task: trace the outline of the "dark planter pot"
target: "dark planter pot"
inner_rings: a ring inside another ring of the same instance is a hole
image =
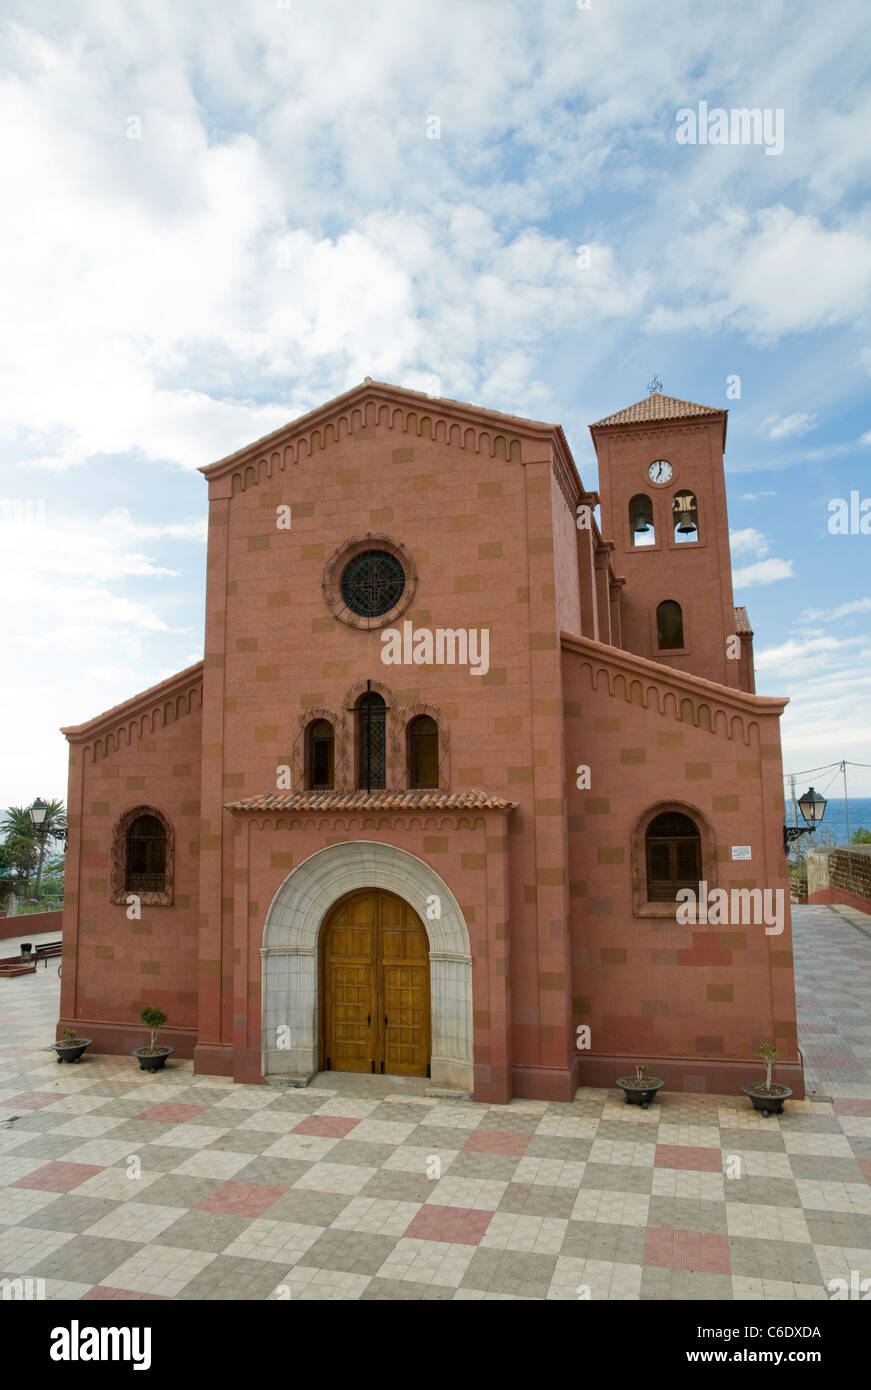
[[[88,1039],[77,1039],[70,1042],[56,1042],[54,1046],[57,1053],[57,1059],[58,1063],[64,1062],[75,1063],[79,1062],[85,1050],[92,1040]]]
[[[134,1049],[131,1053],[139,1060],[140,1070],[154,1072],[163,1069],[167,1058],[173,1051],[173,1047],[162,1047],[156,1052],[152,1053],[145,1049]]]
[[[754,1093],[753,1087],[756,1083],[749,1083],[741,1086],[742,1091],[750,1098],[755,1109],[759,1111],[766,1117],[772,1114],[781,1114],[783,1110],[783,1104],[793,1093],[791,1088],[774,1083],[775,1095]]]
[[[662,1079],[650,1077],[640,1084],[635,1076],[626,1076],[617,1079],[616,1085],[623,1090],[626,1103],[639,1105],[643,1108],[647,1108],[656,1097],[658,1092],[665,1084]]]

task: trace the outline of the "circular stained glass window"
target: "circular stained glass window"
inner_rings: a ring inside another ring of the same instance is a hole
[[[341,594],[345,604],[356,615],[369,618],[380,617],[394,608],[402,598],[406,583],[405,571],[399,560],[388,551],[373,549],[359,553],[351,559],[343,571],[341,579]]]

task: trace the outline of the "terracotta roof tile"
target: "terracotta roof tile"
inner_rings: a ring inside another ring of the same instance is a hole
[[[747,612],[746,607],[742,606],[734,606],[735,622],[735,630],[737,635],[753,635],[753,631],[750,624]]]
[[[620,411],[593,423],[591,428],[683,418],[694,416],[725,414],[721,410],[671,397],[656,392]]]
[[[274,793],[248,797],[227,805],[226,809],[234,811],[301,810],[319,810],[328,811],[362,809],[399,810],[424,809],[487,810],[512,811],[518,804],[475,788],[469,792],[451,793],[433,789],[395,792],[383,790],[371,791],[312,791],[300,793]]]

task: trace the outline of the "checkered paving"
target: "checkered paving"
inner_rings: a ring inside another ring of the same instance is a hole
[[[871,919],[847,909],[795,909],[800,1035],[812,1095],[765,1120],[742,1096],[662,1095],[648,1112],[626,1105],[616,1091],[584,1089],[570,1106],[522,1100],[494,1108],[432,1093],[426,1081],[324,1074],[305,1089],[239,1086],[220,1078],[194,1076],[190,1063],[174,1062],[161,1074],[140,1073],[132,1058],[95,1057],[60,1067],[47,1047],[58,1011],[56,970],[0,982],[0,1278],[43,1280],[46,1299],[449,1300],[827,1299],[830,1279],[871,1278]]]

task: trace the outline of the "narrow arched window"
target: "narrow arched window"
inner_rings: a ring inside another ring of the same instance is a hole
[[[647,887],[648,901],[673,901],[679,889],[690,888],[698,894],[701,877],[701,836],[696,823],[686,814],[675,811],[660,813],[648,825],[645,838]]]
[[[334,785],[334,733],[332,724],[326,719],[317,719],[309,724],[307,732],[307,775],[306,780],[308,789],[313,790],[331,789]]]
[[[386,788],[386,706],[384,700],[377,692],[369,691],[359,698],[356,705],[358,756],[358,787],[363,790]]]
[[[125,889],[136,893],[166,892],[167,835],[165,827],[157,817],[144,813],[132,821],[126,832],[126,858]]]
[[[408,784],[410,788],[437,788],[439,784],[439,762],[438,727],[435,719],[426,715],[420,715],[411,720],[407,727]]]
[[[673,532],[674,540],[678,543],[693,543],[699,541],[698,508],[696,496],[692,492],[682,491],[674,495],[672,506],[673,510]]]
[[[659,604],[656,611],[657,627],[657,642],[660,650],[679,649],[684,647],[684,636],[682,610],[680,604],[672,600],[666,600]]]
[[[654,545],[656,539],[651,498],[644,494],[637,494],[629,501],[629,524],[633,547],[640,547]]]

